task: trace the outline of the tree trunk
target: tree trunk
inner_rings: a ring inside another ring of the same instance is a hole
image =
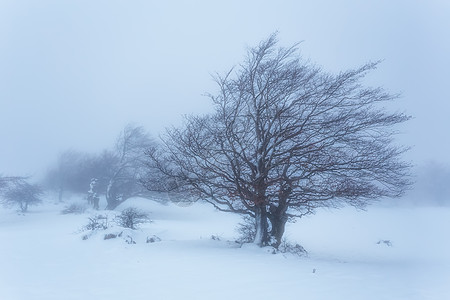
[[[20,204],[22,214],[23,213],[27,212],[28,206],[28,202],[21,202]]]
[[[59,187],[58,196],[58,198],[59,202],[63,202],[63,195],[64,189],[62,185]]]
[[[106,196],[107,205],[105,209],[108,210],[113,210],[127,199],[130,198],[123,195],[119,197],[118,197],[115,185],[116,181],[113,179],[111,179],[107,187]]]
[[[255,209],[255,220],[256,232],[255,236],[254,243],[260,247],[267,245],[268,237],[268,228],[267,215],[266,210],[264,205],[260,206],[256,206]]]
[[[107,205],[105,209],[110,210],[114,210],[120,203],[117,199],[116,194],[114,190],[114,181],[115,180],[111,179],[108,184],[106,192],[106,197]]]
[[[271,223],[271,230],[270,234],[275,240],[275,244],[271,245],[273,246],[278,249],[278,248],[281,243],[285,230],[285,226],[288,220],[288,218],[285,213],[280,212],[282,213],[269,214],[269,219]]]
[[[121,201],[108,201],[107,205],[105,209],[108,210],[113,210],[123,202]]]

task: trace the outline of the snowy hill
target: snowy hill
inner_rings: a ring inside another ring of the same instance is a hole
[[[188,206],[165,204],[142,199],[130,199],[114,212],[88,210],[81,214],[60,214],[65,204],[54,204],[49,200],[43,206],[34,207],[24,216],[10,210],[0,209],[0,299],[8,300],[97,299],[380,299],[450,299],[450,241],[448,235],[450,224],[450,208],[408,208],[375,206],[360,212],[350,208],[339,210],[322,211],[288,226],[286,235],[289,240],[300,243],[308,252],[308,256],[300,257],[288,254],[271,254],[270,250],[248,245],[241,246],[234,242],[238,235],[234,228],[242,220],[237,216],[216,211],[206,204],[198,203]],[[116,225],[106,230],[91,234],[83,241],[86,231],[79,230],[96,214],[108,214],[110,220],[126,207],[135,207],[148,212],[152,222],[144,224],[136,230],[123,229]],[[104,241],[104,234],[122,232],[122,236]],[[127,243],[126,235],[131,237],[135,243]],[[153,236],[152,242],[146,242]]]

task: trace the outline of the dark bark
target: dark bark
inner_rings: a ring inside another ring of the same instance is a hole
[[[105,209],[108,210],[113,210],[122,203],[124,202],[123,197],[119,199],[119,198],[115,189],[115,183],[114,179],[111,179],[107,187],[106,196],[107,205]]]
[[[58,200],[59,202],[63,202],[63,197],[64,187],[61,185],[60,184],[58,191]]]
[[[270,245],[278,249],[279,245],[281,244],[283,235],[284,235],[285,229],[286,224],[288,220],[288,216],[284,213],[277,214],[273,214],[269,213],[268,216],[269,221],[270,219],[271,228],[270,235],[274,240],[272,244]]]
[[[391,113],[383,109],[379,104],[397,98],[381,88],[364,87],[362,80],[369,71],[376,68],[377,63],[368,63],[355,70],[350,70],[334,75],[304,61],[296,53],[296,47],[275,49],[277,40],[275,34],[256,47],[249,50],[246,61],[240,67],[233,78],[233,71],[215,78],[221,92],[216,95],[210,95],[216,109],[214,114],[200,117],[190,116],[183,127],[168,130],[161,149],[147,152],[150,159],[149,167],[161,174],[161,180],[154,180],[155,184],[147,184],[148,188],[160,187],[159,182],[164,182],[164,187],[172,187],[180,192],[188,192],[191,196],[204,199],[223,211],[249,214],[255,217],[256,233],[255,243],[262,246],[272,243],[279,247],[288,218],[312,213],[317,207],[339,207],[346,204],[360,208],[381,197],[399,197],[410,185],[409,164],[402,161],[402,154],[408,149],[392,143],[396,132],[394,126],[408,120],[409,116],[402,113]]]
[[[125,201],[112,201],[112,200],[107,202],[107,206],[104,208],[107,210],[113,210],[119,206],[120,204],[124,202]]]

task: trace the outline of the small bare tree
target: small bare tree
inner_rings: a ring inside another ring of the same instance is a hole
[[[148,214],[148,213],[133,207],[131,207],[124,209],[120,214],[116,216],[115,220],[118,225],[123,227],[128,228],[135,230],[141,224],[145,223],[149,223],[150,221]]]
[[[39,198],[43,195],[43,190],[37,185],[28,183],[24,178],[19,179],[16,178],[6,189],[3,195],[4,200],[3,204],[7,206],[18,205],[20,208],[21,212],[27,212],[28,206],[37,204],[43,201]]]
[[[343,72],[336,75],[330,74],[302,60],[295,45],[289,48],[276,48],[277,39],[275,34],[258,46],[249,50],[246,59],[235,73],[233,69],[225,75],[215,77],[220,91],[215,95],[210,95],[216,109],[213,115],[198,117],[187,117],[184,127],[169,129],[161,147],[147,150],[150,160],[149,167],[160,175],[159,184],[149,179],[146,186],[150,189],[173,189],[185,192],[209,202],[220,210],[250,215],[255,218],[255,243],[261,246],[268,245],[279,246],[288,220],[312,213],[319,207],[339,207],[345,204],[362,207],[381,197],[395,197],[401,195],[409,183],[408,177],[409,165],[401,160],[402,153],[408,149],[392,144],[395,133],[394,126],[409,119],[405,114],[386,112],[379,104],[397,98],[381,89],[362,86],[361,82],[365,75],[376,67],[377,63],[369,63],[357,69]]]
[[[145,150],[151,147],[153,143],[150,137],[141,126],[127,125],[119,136],[116,143],[115,148],[113,152],[114,156],[114,163],[111,167],[112,172],[109,179],[106,191],[107,209],[113,210],[120,204],[131,197],[140,196],[144,196],[147,191],[140,182],[146,170],[145,159]]]

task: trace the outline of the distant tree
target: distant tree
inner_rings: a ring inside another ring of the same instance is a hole
[[[107,209],[113,210],[120,204],[131,197],[140,196],[146,196],[147,191],[142,185],[140,181],[146,172],[145,159],[145,150],[153,145],[152,140],[142,127],[131,125],[127,125],[118,137],[113,153],[114,163],[111,167],[111,172],[106,189]]]
[[[103,150],[101,153],[94,156],[90,159],[90,171],[87,175],[91,176],[90,178],[98,178],[97,187],[98,193],[105,195],[106,193],[110,178],[112,178],[116,171],[117,166],[119,162],[119,158],[116,153],[115,149],[111,150]]]
[[[414,189],[408,192],[408,196],[398,201],[403,201],[416,204],[425,205],[450,205],[450,166],[444,163],[428,162],[415,168],[415,180]]]
[[[87,166],[88,154],[71,150],[68,150],[61,153],[58,157],[56,165],[50,169],[48,171],[44,180],[44,185],[51,189],[58,191],[58,198],[60,202],[63,201],[63,196],[66,191],[77,192],[81,192],[81,188],[85,186],[85,182],[84,173]]]
[[[144,163],[144,151],[152,145],[152,140],[142,127],[131,125],[127,125],[120,134],[112,150],[105,150],[99,154],[94,155],[70,150],[62,153],[58,159],[56,166],[50,169],[47,173],[44,184],[48,187],[58,190],[60,202],[62,200],[64,191],[68,191],[85,194],[90,185],[92,177],[98,179],[96,187],[98,194],[105,195],[107,202],[107,209],[113,209],[128,198],[136,196],[144,196],[148,191],[139,183],[145,170]]]
[[[3,195],[4,200],[3,202],[5,206],[18,205],[22,212],[27,212],[29,206],[38,204],[43,201],[39,198],[43,195],[43,191],[41,187],[35,184],[29,184],[25,179],[17,180],[7,188]]]
[[[48,170],[43,183],[46,188],[57,190],[59,200],[62,201],[65,192],[81,193],[85,193],[89,185],[92,178],[98,178],[97,188],[100,193],[102,190],[104,195],[109,181],[112,175],[114,166],[117,164],[117,156],[111,151],[106,150],[98,154],[91,154],[70,150],[62,153],[58,158],[56,165]]]
[[[98,191],[97,187],[98,183],[98,179],[94,178],[92,178],[90,184],[90,188],[88,192],[87,199],[89,204],[93,206],[93,208],[98,210],[99,208],[99,197],[97,191]]]
[[[261,246],[267,245],[280,246],[286,222],[313,212],[319,207],[339,207],[346,204],[358,207],[363,207],[381,197],[395,197],[401,195],[409,184],[409,165],[401,160],[402,153],[408,149],[392,144],[395,133],[393,126],[409,119],[405,114],[386,112],[379,104],[397,98],[381,89],[365,87],[361,82],[365,75],[376,67],[377,63],[369,63],[355,70],[344,71],[334,76],[305,61],[298,55],[296,45],[289,48],[277,48],[277,35],[273,35],[258,46],[249,50],[245,60],[236,71],[232,70],[225,75],[216,77],[219,93],[210,96],[215,106],[215,114],[200,117],[192,116],[186,118],[184,127],[168,129],[161,148],[150,148],[147,152],[150,170],[161,177],[157,180],[147,179],[147,187],[152,190],[176,190],[207,201],[220,210],[249,215],[255,219],[255,243]]]

